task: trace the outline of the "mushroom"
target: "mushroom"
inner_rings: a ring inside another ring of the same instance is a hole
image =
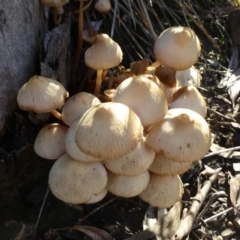
[[[174,26],[167,29],[162,32],[156,41],[154,45],[154,53],[157,60],[163,65],[172,68],[176,70],[183,70],[189,68],[198,61],[201,49],[200,42],[193,30],[187,27],[178,26]]]
[[[199,87],[202,79],[202,77],[199,71],[193,66],[185,70],[180,71],[176,71],[176,78],[180,84],[180,86],[185,86],[192,85],[196,87]]]
[[[69,126],[76,120],[81,118],[87,110],[96,105],[101,103],[101,101],[96,97],[92,94],[85,92],[80,92],[70,97],[65,103],[62,110],[62,119],[65,124]]]
[[[158,153],[156,153],[155,156],[154,160],[151,165],[150,164],[149,171],[150,171],[157,174],[164,175],[173,175],[182,174],[188,170],[191,167],[192,163],[190,162],[177,162],[172,160],[165,157],[164,156],[162,152]]]
[[[29,79],[30,80],[26,83],[19,89],[17,97],[17,102],[20,109],[27,111],[32,111],[36,113],[45,113],[49,112],[57,118],[62,120],[61,114],[56,110],[64,105],[65,100],[68,96],[68,93],[64,87],[61,83],[53,79],[40,76],[34,76]]]
[[[143,59],[135,62],[132,62],[130,65],[131,72],[135,74],[136,76],[140,74],[142,74],[146,72],[149,65],[149,60],[147,59]]]
[[[188,109],[180,108],[176,108],[168,111],[168,112],[164,119],[160,122],[151,126],[148,133],[146,137],[146,142],[154,151],[158,153],[162,151],[164,156],[165,157],[174,161],[181,162],[192,162],[202,158],[209,150],[211,143],[211,132],[208,124],[203,117],[194,111]]]
[[[129,78],[123,81],[117,88],[113,96],[112,101],[124,104],[128,106],[137,114],[141,121],[142,125],[146,128],[164,118],[168,108],[166,99],[162,91],[154,82],[143,76],[139,74],[139,76]]]
[[[122,61],[122,51],[119,45],[114,41],[106,34],[98,34],[94,42],[91,47],[89,47],[85,53],[85,62],[87,66],[93,69],[97,70],[97,74],[96,85],[94,95],[98,97],[100,91],[102,79],[102,71],[116,66]]]
[[[48,124],[41,129],[37,135],[34,142],[34,150],[37,154],[43,158],[51,160],[54,160],[58,158],[63,155],[66,151],[65,150],[65,137],[68,129],[66,126],[56,123],[51,123],[53,124]]]
[[[104,167],[101,163],[90,163],[86,164],[78,161],[73,160],[68,154],[64,154],[54,163],[50,171],[49,176],[49,187],[54,196],[63,201],[67,203],[74,204],[79,204],[87,202],[91,199],[93,195],[97,195],[101,193],[105,188],[107,184],[107,173]]]
[[[170,105],[169,108],[169,109],[178,108],[185,108],[190,109],[198,113],[204,118],[205,118],[207,113],[207,109],[206,102],[204,98],[201,94],[197,89],[196,87],[192,86],[184,86],[179,88],[174,92],[173,96],[173,100]]]
[[[141,124],[140,120],[136,114],[127,106],[123,104],[119,103],[110,102],[106,102],[95,106],[88,110],[84,115],[79,121],[77,128],[76,135],[76,143],[79,148],[82,152],[86,154],[102,160],[107,160],[117,158],[125,155],[129,152],[136,148],[138,142],[141,138],[143,134],[143,128]]]
[[[151,206],[161,208],[167,208],[172,206],[178,201],[182,198],[183,191],[183,185],[181,180],[179,176],[177,175],[172,176],[162,175],[151,173],[150,174],[150,179],[149,183],[147,187],[139,196],[143,201],[148,202]]]
[[[67,4],[70,1],[68,0],[41,0],[41,3],[46,6],[54,8],[53,9],[54,17],[53,19],[55,24],[57,25],[61,22],[62,18],[62,15],[64,11],[63,9],[63,5]]]
[[[111,4],[110,0],[97,0],[97,1],[94,6],[96,10],[102,13],[106,13],[110,11],[111,9]]]
[[[177,83],[176,76],[176,71],[173,69],[166,67],[162,66],[158,66],[160,67],[157,67],[154,74],[156,75],[161,82],[171,88],[172,88],[176,87]]]
[[[155,154],[145,143],[145,141],[143,137],[135,149],[126,155],[122,157],[110,160],[104,162],[105,167],[112,172],[119,175],[130,176],[138,175],[139,174],[145,171],[147,171],[150,165],[153,161]]]
[[[101,162],[102,160],[85,154],[80,150],[76,144],[75,136],[78,125],[79,120],[76,120],[76,121],[72,123],[68,130],[66,134],[65,141],[65,148],[67,153],[74,159],[84,163]]]
[[[159,79],[154,73],[155,71],[151,74],[150,73],[146,73],[141,75],[149,79],[157,84],[158,86],[162,91],[168,103],[172,102],[173,98],[173,93],[175,89],[175,87],[169,87],[169,86],[165,84],[161,81]]]
[[[90,199],[89,201],[85,202],[85,204],[93,204],[99,202],[107,195],[108,191],[105,187],[99,194],[93,194]]]
[[[140,174],[133,176],[128,176],[116,175],[108,171],[108,180],[107,187],[108,191],[117,196],[122,197],[128,198],[136,196],[140,194],[147,186],[149,182],[150,176],[149,172],[147,171],[144,172]]]

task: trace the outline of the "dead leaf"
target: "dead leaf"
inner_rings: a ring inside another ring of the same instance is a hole
[[[229,79],[228,78],[227,87],[228,93],[232,101],[233,107],[234,108],[235,108],[236,102],[239,96],[240,90],[240,69],[239,67],[236,71],[235,70]]]
[[[103,230],[95,227],[86,226],[82,226],[78,225],[80,226],[75,226],[70,229],[75,230],[76,230],[80,231],[84,233],[88,236],[94,240],[114,240],[114,239],[110,234]]]
[[[236,207],[237,202],[237,198],[240,186],[240,174],[237,175],[229,180],[230,190],[230,199],[232,203],[233,207]]]
[[[227,158],[231,158],[236,157],[234,158],[238,157],[239,159],[240,155],[240,152],[235,150],[223,152],[220,152],[221,151],[228,149],[223,147],[222,147],[214,143],[212,143],[210,149],[213,153],[218,152],[220,153],[217,154],[220,156]]]
[[[158,240],[169,240],[174,235],[178,228],[180,223],[180,217],[182,208],[182,204],[179,200],[166,214],[162,214],[162,212],[161,210],[159,215],[158,213],[158,219],[152,220],[153,221],[148,221],[149,226],[148,224],[147,230],[152,232],[156,235],[157,239]]]

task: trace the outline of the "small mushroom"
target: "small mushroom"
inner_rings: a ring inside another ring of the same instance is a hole
[[[58,158],[63,155],[66,151],[65,150],[65,139],[68,128],[66,126],[56,123],[51,123],[53,124],[48,124],[41,129],[37,135],[34,142],[34,150],[37,154],[43,158],[51,160],[54,160]]]
[[[55,24],[57,25],[61,22],[62,18],[62,15],[64,11],[63,9],[63,5],[67,4],[70,1],[68,0],[41,0],[41,3],[46,6],[54,8],[53,9],[54,17],[53,19]]]
[[[19,89],[17,97],[17,102],[20,109],[27,111],[32,111],[36,113],[47,113],[49,112],[57,118],[62,120],[62,115],[55,109],[60,108],[64,105],[65,100],[68,96],[68,93],[64,87],[61,83],[53,79],[40,76],[34,76],[29,79],[30,80],[26,83]]]
[[[97,1],[94,6],[96,10],[102,13],[106,13],[110,11],[111,9],[111,4],[110,0],[97,0]]]
[[[69,126],[76,120],[81,118],[87,110],[96,105],[101,103],[101,101],[96,97],[92,94],[85,92],[80,92],[70,97],[65,103],[62,110],[62,119],[65,124]]]
[[[209,150],[211,143],[211,132],[208,124],[203,117],[194,111],[189,109],[179,108],[176,108],[169,110],[167,114],[164,119],[160,122],[151,126],[148,133],[146,137],[146,142],[154,151],[158,153],[162,151],[164,156],[165,157],[174,161],[183,162],[192,162],[202,158]]]
[[[182,198],[183,191],[183,185],[181,180],[179,176],[177,175],[172,176],[162,175],[151,173],[150,174],[150,179],[149,183],[147,187],[139,196],[143,201],[148,202],[151,206],[161,208],[167,208],[172,206],[178,201]]]
[[[204,118],[205,118],[207,113],[207,109],[206,102],[204,98],[201,94],[197,89],[196,87],[192,86],[184,86],[179,88],[174,92],[173,96],[173,100],[170,105],[169,108],[169,109],[178,108],[185,108],[190,109],[198,113]]]
[[[176,78],[180,84],[180,86],[187,86],[192,85],[196,87],[199,87],[201,83],[202,77],[199,71],[193,66],[185,70],[179,71],[176,72]]]
[[[154,45],[154,52],[155,56],[159,62],[163,65],[172,68],[176,70],[183,70],[189,68],[198,61],[201,49],[200,41],[196,35],[193,30],[187,27],[178,26],[174,26],[167,29],[162,32],[156,41]]]
[[[147,186],[149,182],[150,176],[149,172],[147,171],[144,172],[140,174],[133,176],[128,176],[116,175],[108,171],[108,182],[107,187],[108,191],[117,196],[122,197],[128,198],[136,196],[140,194]]]
[[[77,128],[76,135],[76,143],[80,150],[87,155],[89,155],[102,160],[107,160],[117,158],[125,155],[131,151],[136,147],[138,142],[143,134],[143,128],[141,124],[140,120],[136,114],[127,106],[123,104],[119,103],[109,102],[105,102],[97,105],[88,110],[84,115],[79,121]]]
[[[157,174],[164,175],[173,175],[182,174],[188,170],[191,167],[192,163],[190,162],[177,162],[172,160],[165,157],[164,156],[162,152],[158,153],[156,153],[155,156],[154,160],[150,166],[149,169],[149,171]]]
[[[129,78],[123,81],[117,88],[113,96],[112,101],[124,104],[128,106],[137,114],[140,119],[143,126],[148,127],[153,124],[163,119],[166,113],[168,108],[166,99],[161,89],[157,85],[157,84],[145,77],[141,75]]]
[[[68,154],[64,154],[54,163],[50,171],[49,176],[49,181],[48,181],[50,189],[54,196],[63,201],[67,203],[74,204],[79,204],[84,203],[90,201],[93,195],[97,195],[101,193],[105,188],[107,184],[107,173],[104,167],[101,163],[90,163],[86,164],[78,161],[73,160]]]
[[[107,195],[108,191],[105,187],[99,194],[93,194],[90,199],[89,201],[85,202],[85,204],[93,204],[99,202]]]
[[[119,45],[106,34],[98,34],[94,42],[91,47],[89,47],[85,53],[85,62],[87,66],[93,69],[97,70],[97,74],[96,85],[94,95],[98,97],[100,91],[102,80],[102,71],[116,66],[119,65],[122,60],[122,51]]]
[[[84,163],[101,162],[102,160],[85,154],[80,150],[76,144],[75,136],[79,120],[76,120],[76,121],[72,123],[68,130],[66,134],[65,141],[65,148],[67,153],[74,159]]]
[[[149,167],[153,161],[155,154],[155,152],[150,149],[145,143],[144,137],[138,144],[136,148],[132,151],[126,155],[122,157],[110,160],[104,162],[105,167],[112,172],[119,175],[130,176],[138,175],[139,174],[143,172],[148,170]]]

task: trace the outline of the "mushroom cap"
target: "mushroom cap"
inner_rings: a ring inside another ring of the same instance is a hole
[[[150,164],[149,171],[150,171],[157,174],[164,175],[173,175],[182,174],[188,170],[191,166],[192,163],[190,162],[177,162],[170,159],[165,158],[163,154],[160,152],[161,153],[156,153],[154,160],[151,165]]]
[[[189,68],[198,61],[198,58],[200,54],[201,49],[200,42],[193,30],[187,27],[178,26],[174,26],[167,29],[162,32],[156,41],[154,45],[154,53],[157,60],[162,63],[162,65],[172,68],[176,70],[183,70]]]
[[[81,92],[79,93],[78,93],[69,98],[65,103],[62,110],[62,118],[64,123],[69,126],[76,120],[81,118],[87,110],[96,105],[101,103],[101,101],[96,97],[92,94],[85,92]]]
[[[162,175],[151,173],[150,174],[150,179],[149,183],[147,187],[139,196],[142,200],[149,203],[152,207],[167,208],[173,206],[175,203],[181,199],[183,192],[183,185],[181,180],[179,176],[177,175],[172,176]]]
[[[80,150],[76,144],[75,137],[78,124],[79,120],[76,120],[69,128],[66,134],[65,141],[65,148],[67,153],[74,159],[79,161],[83,163],[90,163],[97,162],[101,162],[102,160],[85,154]]]
[[[68,93],[64,87],[61,83],[53,79],[40,76],[34,76],[29,79],[29,81],[22,86],[18,91],[17,100],[18,106],[23,110],[29,111],[33,111],[37,113],[46,113],[61,107],[64,105],[65,100],[68,96]]]
[[[201,83],[202,77],[199,71],[193,66],[185,70],[180,71],[176,71],[176,78],[182,87],[183,86],[187,86],[192,85],[196,87],[199,87]]]
[[[161,81],[159,79],[156,75],[147,73],[148,74],[144,73],[146,74],[141,74],[145,77],[156,83],[158,86],[162,91],[168,103],[172,102],[173,94],[174,90],[175,92],[175,87],[172,88],[168,86]]]
[[[107,103],[102,103],[89,109],[79,121],[77,128],[76,135],[76,143],[79,148],[82,152],[86,154],[103,160],[107,160],[117,158],[125,155],[136,147],[139,140],[143,134],[143,128],[141,124],[140,120],[136,114],[127,106],[123,104],[119,103],[109,102],[105,102]]]
[[[102,200],[103,200],[103,198],[107,195],[108,191],[105,187],[103,190],[104,191],[102,191],[98,194],[96,196],[94,193],[91,197],[89,201],[85,202],[85,204],[93,204],[98,202]]]
[[[140,194],[147,186],[149,182],[150,176],[149,172],[147,171],[146,171],[142,173],[134,176],[128,176],[116,175],[110,172],[108,172],[108,182],[107,187],[108,191],[117,196],[122,197],[128,198],[136,196]]]
[[[94,6],[94,8],[98,11],[102,13],[106,13],[110,11],[111,9],[111,4],[110,0],[97,0],[97,1]]]
[[[142,75],[140,75],[135,77],[131,77],[123,81],[117,88],[113,96],[112,102],[118,102],[124,104],[128,106],[137,114],[140,119],[143,126],[148,127],[153,124],[163,119],[166,114],[168,108],[166,99],[161,89],[157,85],[157,84]]]
[[[89,67],[93,69],[108,69],[116,66],[119,65],[122,60],[122,51],[119,45],[106,34],[98,34],[94,42],[91,47],[88,48],[85,53],[85,64]]]
[[[207,111],[206,101],[205,100],[201,93],[198,91],[196,87],[192,86],[184,86],[179,88],[174,92],[173,96],[173,100],[170,105],[169,108],[169,109],[178,108],[185,108],[190,109],[198,113],[204,118],[206,117]]]
[[[63,201],[67,203],[74,204],[79,204],[84,203],[90,200],[93,195],[98,195],[103,191],[107,184],[107,173],[105,167],[100,163],[90,163],[86,164],[78,161],[73,160],[68,154],[65,154],[57,160],[52,167],[49,174],[49,185],[50,189],[54,196]]]
[[[68,3],[70,1],[68,0],[41,0],[41,3],[46,6],[53,7],[60,7]]]
[[[144,138],[139,141],[139,142],[136,148],[132,151],[126,155],[122,157],[110,160],[105,161],[104,164],[107,169],[116,174],[121,175],[128,176],[132,176],[137,175],[143,172],[147,171],[150,165],[153,161],[155,154],[155,152],[150,149],[145,143]]]
[[[37,154],[43,158],[51,160],[54,160],[58,158],[63,155],[66,151],[65,150],[65,137],[68,129],[66,126],[56,123],[51,123],[53,124],[48,124],[41,129],[37,135],[34,142],[34,150]]]
[[[146,137],[146,142],[154,151],[158,153],[162,151],[164,156],[174,161],[183,162],[192,162],[202,158],[209,150],[211,143],[211,133],[208,124],[202,116],[195,112],[189,109],[180,108],[176,108],[168,111],[166,117],[160,122],[150,127],[149,132]]]

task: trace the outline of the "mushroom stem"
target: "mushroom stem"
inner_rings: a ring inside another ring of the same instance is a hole
[[[150,65],[155,67],[156,67],[156,68],[160,66],[162,64],[158,61],[156,61],[154,62]]]
[[[53,10],[53,20],[55,25],[59,25],[62,19],[62,14],[60,14],[58,13],[63,12],[63,8],[61,7],[54,7]]]
[[[63,121],[62,118],[62,114],[60,113],[56,110],[52,110],[51,113],[53,116],[62,121]]]
[[[102,69],[98,69],[97,72],[97,76],[95,90],[94,94],[97,98],[99,95],[102,81],[102,72],[103,70]]]

